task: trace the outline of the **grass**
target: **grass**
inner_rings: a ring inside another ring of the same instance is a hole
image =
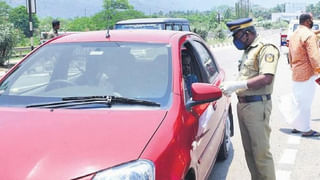
[[[4,66],[0,66],[0,71],[5,71],[9,69],[21,60],[22,60],[23,57],[12,57],[10,58],[6,61]]]

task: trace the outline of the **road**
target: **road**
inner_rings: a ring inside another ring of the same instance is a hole
[[[275,79],[274,90],[272,97],[273,104],[273,108],[270,125],[272,129],[271,136],[271,151],[273,155],[276,170],[277,180],[313,180],[320,179],[320,159],[319,155],[320,151],[320,138],[303,138],[299,135],[290,133],[291,130],[289,125],[284,120],[284,118],[278,108],[279,97],[291,92],[290,81],[291,75],[291,71],[287,63],[286,57],[282,54],[279,62]],[[221,162],[217,162],[212,171],[209,180],[251,180],[250,175],[245,160],[243,148],[241,142],[239,127],[237,122],[236,107],[237,100],[235,95],[232,95],[232,101],[233,113],[235,121],[235,135],[232,139],[232,145],[229,158],[225,161]],[[237,73],[237,60],[240,59],[242,52],[231,46],[216,48],[212,50],[220,66],[226,70],[228,80],[235,80]],[[311,127],[316,130],[320,131],[320,113],[319,109],[320,105],[320,85],[316,90],[316,95],[312,107],[312,118]],[[280,31],[274,30],[261,33],[262,37],[279,46],[279,36]]]

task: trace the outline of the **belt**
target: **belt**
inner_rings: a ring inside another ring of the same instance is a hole
[[[245,103],[256,102],[260,101],[269,100],[271,99],[271,95],[269,94],[265,95],[261,95],[245,96],[241,96],[243,97],[238,96],[238,99],[240,103]]]

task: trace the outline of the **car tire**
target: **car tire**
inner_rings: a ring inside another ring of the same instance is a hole
[[[224,134],[223,141],[220,147],[219,152],[217,158],[218,161],[226,160],[229,154],[229,152],[231,144],[231,130],[230,125],[231,127],[232,114],[229,112],[226,120]]]
[[[234,135],[234,124],[233,117],[232,108],[231,104],[230,104],[228,112],[229,114],[227,115],[229,115],[230,129],[230,137],[233,137]]]

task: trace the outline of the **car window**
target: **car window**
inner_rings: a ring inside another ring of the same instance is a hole
[[[172,25],[170,24],[166,24],[165,27],[166,30],[173,30],[172,27]]]
[[[171,90],[172,73],[171,72],[171,47],[166,44],[138,43],[115,43],[95,42],[93,43],[66,43],[46,45],[41,48],[29,57],[20,65],[21,67],[9,76],[4,82],[0,84],[0,93],[3,95],[27,97],[56,97],[79,96],[97,96],[112,95],[133,98],[137,98],[158,101],[163,104],[168,102]]]
[[[120,21],[115,24],[114,28],[119,30],[120,29],[157,29],[166,30],[185,31],[190,31],[189,22],[187,19],[181,18],[144,18],[140,19],[133,19]]]
[[[115,25],[115,29],[163,29],[162,25],[160,24],[153,24],[149,23],[151,24],[121,24]]]
[[[182,31],[190,31],[189,25],[182,25]]]
[[[319,25],[318,24],[314,24],[312,29],[315,30],[319,30]]]
[[[201,62],[205,70],[206,74],[208,77],[210,82],[213,82],[214,77],[216,76],[218,71],[217,68],[216,64],[215,64],[213,59],[209,52],[208,51],[204,46],[203,44],[197,41],[193,41],[193,43],[192,44],[198,53],[200,57]]]
[[[43,49],[40,49],[38,54],[34,56],[34,57],[38,59],[38,61],[30,64],[28,68],[24,70],[23,71],[20,76],[17,76],[14,81],[16,82],[12,84],[10,88],[10,94],[15,94],[26,91],[31,88],[45,85],[50,79],[54,69],[54,64],[56,64],[57,59],[57,55],[52,52],[44,53]],[[6,87],[7,86],[3,86],[4,84],[7,85],[6,83],[3,83],[2,87],[2,89]]]
[[[177,31],[181,31],[181,25],[178,24],[174,24],[173,26],[173,30]]]

